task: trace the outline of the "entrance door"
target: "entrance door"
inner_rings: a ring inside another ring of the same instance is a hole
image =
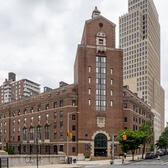
[[[106,135],[105,135],[101,133],[100,133],[96,135],[94,142],[94,156],[105,157],[107,156],[107,139]]]

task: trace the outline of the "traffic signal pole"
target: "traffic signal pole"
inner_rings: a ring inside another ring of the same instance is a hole
[[[112,135],[112,160],[111,164],[114,164],[114,135]]]

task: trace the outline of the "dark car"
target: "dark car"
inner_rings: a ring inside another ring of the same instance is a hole
[[[145,159],[154,159],[155,157],[155,156],[154,152],[148,152],[147,154],[146,152]]]
[[[156,151],[156,155],[159,156],[163,156],[164,154],[164,152],[163,151],[159,149],[159,150]]]

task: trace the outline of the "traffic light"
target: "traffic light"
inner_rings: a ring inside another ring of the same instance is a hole
[[[126,136],[125,131],[122,135],[122,140],[125,141],[127,140],[127,134]]]
[[[72,132],[67,132],[67,137],[71,140],[73,135]]]

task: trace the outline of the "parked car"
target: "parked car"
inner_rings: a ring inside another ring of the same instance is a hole
[[[160,149],[156,151],[156,156],[163,156],[164,154],[164,152]]]
[[[148,152],[147,154],[146,152],[145,159],[152,159],[156,158],[155,154],[153,153],[155,152]]]

